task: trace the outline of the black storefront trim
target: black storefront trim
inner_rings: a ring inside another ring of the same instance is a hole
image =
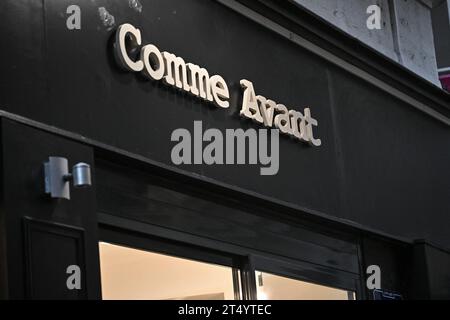
[[[361,225],[352,221],[340,219],[319,211],[299,206],[268,196],[263,195],[232,185],[227,184],[216,180],[187,171],[175,168],[130,152],[86,137],[73,132],[68,131],[4,111],[0,109],[0,117],[24,124],[30,127],[35,128],[90,146],[94,148],[96,158],[103,159],[112,160],[118,164],[126,162],[127,165],[138,168],[143,168],[148,171],[165,177],[174,179],[199,188],[207,188],[215,192],[222,197],[230,199],[239,199],[241,204],[252,203],[260,208],[264,208],[269,211],[273,210],[279,212],[279,216],[289,221],[296,222],[300,220],[317,224],[336,229],[349,234],[357,234],[364,232],[382,237],[405,244],[412,244],[414,239],[408,239],[390,234]]]
[[[356,293],[358,299],[364,299],[365,293],[361,286],[362,280],[359,274],[324,266],[306,261],[292,259],[267,252],[260,252],[247,247],[227,243],[210,238],[201,237],[187,233],[169,229],[107,214],[99,213],[98,217],[99,223],[99,240],[125,246],[179,257],[228,266],[241,271],[241,281],[242,299],[247,300],[253,300],[257,299],[255,271],[261,271],[276,274],[281,276],[316,284],[330,286],[337,289],[352,291]]]

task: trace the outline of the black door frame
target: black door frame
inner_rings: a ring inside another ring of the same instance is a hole
[[[252,295],[250,294],[248,285],[244,284],[246,280],[242,271],[239,278],[239,270],[243,270],[242,266],[244,261],[242,257],[191,244],[163,238],[153,235],[123,228],[114,227],[102,222],[99,226],[99,241],[127,247],[185,259],[225,266],[232,268],[233,282],[235,301],[247,297],[251,299]]]
[[[295,261],[279,258],[271,258],[261,255],[253,255],[250,257],[255,271],[265,272],[292,279],[337,289],[354,292],[357,298],[361,298],[361,288],[359,275],[348,272],[321,266],[319,272],[317,266],[311,263],[303,261]]]

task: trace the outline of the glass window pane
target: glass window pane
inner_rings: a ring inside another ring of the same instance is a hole
[[[232,268],[154,253],[102,242],[99,244],[100,252],[101,278],[103,299],[121,299],[126,300],[130,299],[143,300],[178,299],[231,300],[235,298],[233,283],[233,272]]]
[[[354,300],[354,293],[348,291],[319,285],[283,277],[264,272],[256,271],[257,291],[258,300]]]

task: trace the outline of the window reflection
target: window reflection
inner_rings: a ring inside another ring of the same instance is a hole
[[[100,250],[100,258],[102,289],[103,299],[110,300],[158,300],[162,299],[181,300],[197,299],[202,300],[231,300],[239,296],[233,285],[233,272],[232,268],[149,252],[101,242],[99,246]]]
[[[257,289],[257,294],[258,300],[354,300],[354,293],[348,291],[319,285],[292,279],[264,272],[256,271]]]

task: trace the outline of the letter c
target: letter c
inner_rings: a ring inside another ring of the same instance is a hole
[[[115,46],[115,55],[117,62],[120,66],[126,70],[138,72],[142,71],[144,67],[144,63],[141,61],[135,61],[131,60],[128,54],[125,41],[128,33],[133,35],[134,46],[140,46],[142,42],[140,30],[136,28],[130,24],[122,24],[118,29],[116,33]]]
[[[266,315],[271,315],[272,314],[270,310],[269,312],[269,308],[271,308],[271,305],[267,305],[264,307],[264,311]]]

